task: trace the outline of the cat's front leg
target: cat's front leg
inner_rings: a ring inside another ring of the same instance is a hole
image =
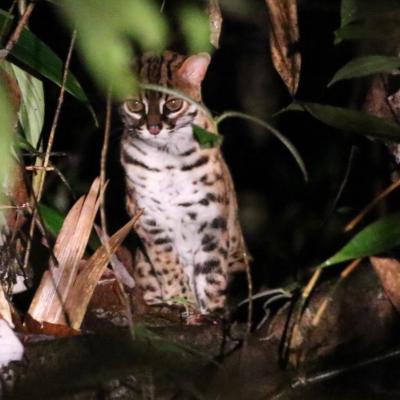
[[[206,314],[222,311],[225,306],[227,284],[228,244],[228,235],[226,229],[226,223],[224,217],[218,217],[206,225],[208,226],[200,233],[198,238],[200,245],[194,256],[194,265],[193,278],[196,296],[201,313]]]
[[[137,231],[143,242],[145,248],[148,261],[151,266],[151,273],[156,280],[161,291],[162,302],[172,303],[184,299],[190,302],[194,302],[194,296],[189,285],[188,278],[184,272],[180,259],[174,245],[173,239],[169,233],[168,230],[158,225],[154,219],[147,218],[144,223],[137,227]],[[147,293],[148,298],[151,297],[151,293]]]

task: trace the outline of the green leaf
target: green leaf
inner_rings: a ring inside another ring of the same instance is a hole
[[[19,121],[24,133],[24,135],[28,143],[35,149],[37,148],[44,121],[44,95],[42,82],[13,64],[4,61],[0,66],[8,73],[16,79],[21,95],[21,103],[18,113]]]
[[[179,22],[187,44],[190,53],[209,52],[212,46],[209,40],[209,23],[208,18],[203,9],[189,4],[183,4],[179,10]]]
[[[107,93],[111,85],[113,93],[117,100],[121,100],[132,94],[136,88],[131,65],[133,60],[132,45],[132,40],[146,50],[159,51],[165,46],[168,34],[166,20],[160,13],[157,4],[152,0],[115,0],[111,1],[97,0],[65,0],[60,2],[63,11],[71,27],[78,30],[77,42],[83,58],[100,88]]]
[[[323,263],[323,268],[331,265],[340,263],[344,261],[371,256],[387,251],[399,245],[400,245],[400,213],[396,213],[382,218],[366,227],[352,238],[346,245],[333,256]]]
[[[7,189],[9,182],[10,175],[9,175],[11,164],[11,154],[13,139],[13,111],[10,103],[5,84],[1,78],[0,80],[0,157],[1,161],[0,176],[0,193]]]
[[[11,51],[11,55],[19,61],[30,68],[36,73],[48,79],[59,86],[61,86],[63,78],[63,72],[64,68],[63,63],[59,57],[46,45],[32,33],[27,29],[23,29],[21,36]],[[87,103],[88,99],[81,86],[73,74],[69,72],[65,87],[65,90],[79,100]],[[13,17],[3,10],[0,10],[0,26],[11,27]],[[4,46],[4,34],[0,41],[0,45]]]
[[[371,17],[378,16],[400,10],[400,2],[397,0],[342,0],[341,7],[341,27],[345,26],[354,21]]]
[[[381,73],[388,73],[400,67],[400,58],[396,57],[383,56],[379,55],[373,55],[356,58],[352,60],[337,71],[331,81],[329,82],[328,87],[337,82],[342,80],[354,78],[367,76],[372,74]]]
[[[344,40],[382,40],[386,41],[391,40],[398,40],[400,37],[400,12],[397,12],[384,17],[369,18],[365,20],[355,22],[344,26],[335,31],[335,44],[341,43]]]
[[[45,227],[52,235],[56,237],[59,233],[62,227],[64,220],[64,216],[56,210],[42,203],[38,205],[39,212],[43,220]]]
[[[381,118],[362,112],[349,109],[315,103],[301,102],[295,102],[288,106],[284,111],[305,111],[311,114],[313,117],[330,126],[344,131],[363,135],[379,139],[387,140],[393,142],[400,142],[400,125],[386,119]]]
[[[221,144],[223,140],[222,136],[218,134],[212,133],[197,125],[193,124],[192,123],[194,137],[198,142],[199,143],[201,148],[210,148],[215,147]]]

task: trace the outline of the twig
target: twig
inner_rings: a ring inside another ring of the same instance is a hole
[[[335,211],[340,199],[341,199],[344,190],[348,182],[355,151],[355,146],[352,146],[350,152],[344,176],[340,184],[339,188],[332,205],[321,224],[321,228],[324,226],[331,216]]]
[[[9,20],[5,19],[0,29],[0,37],[4,37],[3,36],[5,33],[6,29],[8,25],[8,21]],[[17,0],[13,0],[13,1],[8,10],[8,13],[11,15],[14,9],[17,4]]]
[[[311,323],[314,327],[318,325],[326,309],[334,294],[339,286],[343,281],[345,279],[350,275],[361,262],[362,259],[356,259],[349,264],[341,273],[338,279],[331,292],[323,301],[315,314]]]
[[[389,186],[371,201],[360,213],[347,224],[344,230],[346,232],[347,232],[353,229],[365,216],[375,205],[389,194],[400,186],[400,179],[398,179]]]
[[[52,166],[47,166],[49,167],[41,166],[32,165],[28,166],[25,166],[25,170],[30,171],[37,171],[46,170],[47,172],[52,171],[54,171],[54,167]]]
[[[43,191],[46,173],[46,169],[48,166],[52,147],[54,142],[55,134],[58,124],[60,114],[64,98],[65,90],[65,86],[67,79],[73,50],[76,38],[76,30],[74,30],[71,39],[65,63],[62,83],[52,124],[45,154],[45,157],[42,165],[44,168],[40,173],[38,177],[38,183],[36,195],[37,203],[39,203],[41,199]],[[36,224],[34,223],[37,216],[37,210],[36,206],[33,210],[29,233],[29,238],[25,252],[23,268],[26,270],[28,263],[32,244],[32,240],[34,233]]]
[[[112,108],[111,107],[111,89],[109,89],[107,96],[106,111],[106,115],[104,131],[104,137],[102,149],[101,153],[100,170],[100,188],[102,195],[100,206],[101,227],[104,234],[108,235],[106,220],[105,209],[105,193],[104,189],[106,181],[106,168],[108,149],[110,135],[111,117]]]
[[[27,24],[30,16],[35,6],[35,3],[30,3],[25,10],[25,11],[21,17],[14,31],[8,41],[4,49],[0,50],[0,62],[4,60],[9,54],[19,39],[22,32],[22,31]]]
[[[248,257],[246,252],[243,253],[243,254],[245,265],[248,290],[248,316],[247,320],[246,339],[246,341],[251,332],[252,323],[253,311],[253,286],[251,274],[250,269],[250,265]]]

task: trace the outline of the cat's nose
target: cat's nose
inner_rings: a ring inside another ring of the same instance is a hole
[[[162,124],[160,123],[158,124],[150,124],[147,126],[150,133],[150,134],[154,135],[154,136],[159,134],[161,130],[162,126]]]

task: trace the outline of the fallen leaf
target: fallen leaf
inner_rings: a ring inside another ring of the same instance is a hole
[[[133,278],[129,273],[126,268],[124,264],[120,259],[118,253],[111,256],[110,261],[111,266],[114,273],[119,282],[127,287],[132,289],[135,285],[135,282]],[[107,233],[102,230],[99,226],[95,225],[95,229],[97,234],[100,239],[102,244],[105,245],[109,239]]]
[[[299,40],[299,35],[297,9],[297,5],[296,0],[266,0],[269,11],[270,19],[269,33],[272,59],[275,68],[283,80],[290,93],[293,97],[297,91],[300,79],[301,61],[301,56],[299,52],[294,49]]]
[[[87,309],[88,305],[96,286],[106,267],[110,260],[110,258],[131,230],[142,213],[137,213],[130,221],[114,234],[106,244],[97,249],[95,253],[90,257],[82,271],[77,277],[73,287],[65,303],[65,312],[68,316],[68,320],[72,328],[79,329]]]
[[[100,182],[98,177],[93,183],[87,196],[82,196],[75,204],[70,211],[65,219],[61,230],[57,238],[53,253],[58,263],[51,259],[49,269],[43,276],[40,284],[35,294],[28,312],[32,318],[40,322],[44,321],[57,324],[67,324],[64,305],[77,275],[79,263],[84,253],[94,222],[95,217],[100,203]]]
[[[42,335],[58,337],[63,337],[76,336],[80,334],[80,331],[71,328],[63,324],[57,324],[46,322],[39,322],[28,315],[25,318],[24,325],[23,325],[25,336],[31,336],[28,334],[34,334],[34,336]],[[26,337],[23,342],[25,343],[30,340]]]

